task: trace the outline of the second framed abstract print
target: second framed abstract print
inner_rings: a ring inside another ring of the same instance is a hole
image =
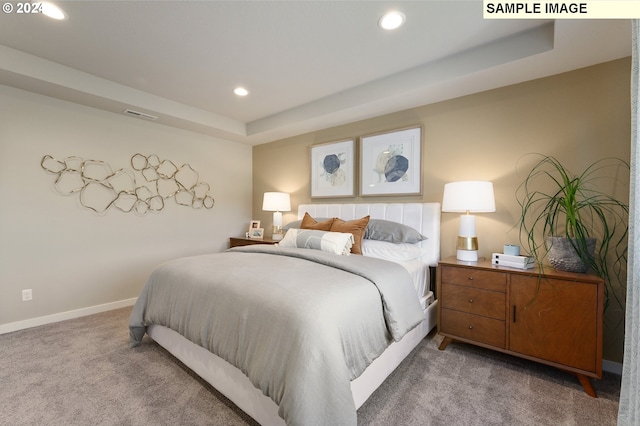
[[[360,196],[397,195],[408,195],[421,194],[421,126],[361,137],[360,152]]]

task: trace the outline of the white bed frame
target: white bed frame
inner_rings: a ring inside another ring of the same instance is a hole
[[[251,383],[247,377],[238,369],[224,360],[184,338],[176,332],[165,327],[153,325],[147,328],[148,335],[259,423],[264,426],[285,426],[284,420],[278,416],[278,406]],[[421,243],[425,253],[421,260],[431,266],[436,266],[440,255],[440,203],[376,203],[374,204],[303,204],[298,207],[298,218],[302,218],[306,211],[314,218],[338,217],[344,220],[351,220],[370,215],[372,219],[383,219],[401,223],[413,227],[428,238]],[[404,337],[401,341],[392,343],[360,376],[350,383],[356,408],[360,407],[369,397],[436,325],[436,315],[437,299],[424,310],[425,320]]]

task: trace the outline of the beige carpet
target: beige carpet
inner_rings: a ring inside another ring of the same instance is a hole
[[[145,343],[133,350],[128,347],[128,318],[131,308],[125,308],[105,313],[7,334],[0,336],[0,425],[243,425],[255,423],[156,344],[145,337]],[[593,384],[600,397],[594,400],[585,394],[573,376],[545,366],[467,345],[453,343],[444,351],[437,351],[438,337],[429,336],[414,351],[358,412],[359,425],[616,425],[620,380],[618,376],[608,375]]]

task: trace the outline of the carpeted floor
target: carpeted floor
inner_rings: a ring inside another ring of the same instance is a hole
[[[0,425],[247,425],[256,423],[147,337],[142,345],[134,349],[128,347],[128,318],[131,307],[21,331],[0,335]],[[552,368],[468,345],[451,343],[445,351],[436,350],[441,338],[429,335],[358,411],[358,425],[595,425],[616,425],[620,378],[609,374],[593,384],[599,399],[588,397],[573,376]]]

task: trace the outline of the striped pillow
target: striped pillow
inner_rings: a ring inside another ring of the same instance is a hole
[[[278,245],[282,247],[304,248],[324,251],[340,255],[349,255],[353,244],[353,235],[349,233],[333,232],[292,228],[288,230],[284,237]]]

